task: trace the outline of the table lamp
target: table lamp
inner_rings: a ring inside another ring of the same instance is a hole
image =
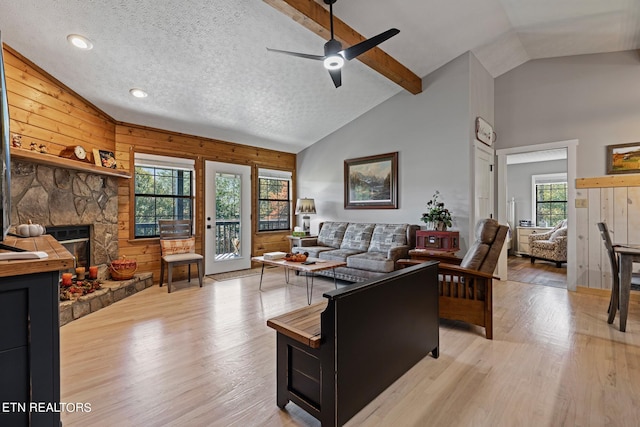
[[[298,200],[297,198],[295,215],[302,214],[302,220],[303,231],[308,235],[310,231],[310,218],[309,214],[316,214],[316,211],[314,199],[308,198],[303,198]]]

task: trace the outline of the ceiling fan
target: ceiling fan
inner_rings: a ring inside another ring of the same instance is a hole
[[[397,29],[393,28],[345,49],[342,49],[342,44],[334,38],[334,31],[332,6],[338,0],[324,0],[324,3],[329,5],[330,17],[330,28],[331,38],[324,46],[325,56],[286,51],[275,49],[267,48],[268,51],[276,52],[303,58],[323,61],[324,67],[328,70],[331,77],[336,88],[341,87],[341,69],[344,64],[344,60],[350,60],[358,56],[375,47],[379,44],[401,32]]]

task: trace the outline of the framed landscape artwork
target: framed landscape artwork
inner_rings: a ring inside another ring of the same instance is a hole
[[[351,159],[344,160],[344,209],[398,209],[398,152]]]
[[[640,173],[640,142],[636,143],[632,143],[613,145],[607,146],[607,174]]]

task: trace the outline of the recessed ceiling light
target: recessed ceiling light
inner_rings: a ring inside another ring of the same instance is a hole
[[[148,95],[144,90],[137,88],[133,88],[129,91],[131,95],[137,98],[144,98],[148,96]]]
[[[76,34],[71,34],[67,36],[67,38],[68,42],[72,44],[74,46],[82,50],[90,50],[93,48],[93,44],[90,40],[83,36]]]

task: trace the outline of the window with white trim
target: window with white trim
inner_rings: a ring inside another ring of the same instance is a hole
[[[134,184],[134,238],[141,238],[159,237],[158,219],[188,219],[193,221],[195,185],[195,160],[180,158],[139,153],[135,153],[134,158],[135,165]]]
[[[556,174],[532,175],[533,214],[536,226],[545,227],[550,227],[554,226],[561,221],[567,219],[568,192],[567,173],[559,173]]]
[[[258,231],[279,231],[291,229],[292,191],[291,192],[292,178],[292,173],[288,171],[264,169],[258,169]]]

